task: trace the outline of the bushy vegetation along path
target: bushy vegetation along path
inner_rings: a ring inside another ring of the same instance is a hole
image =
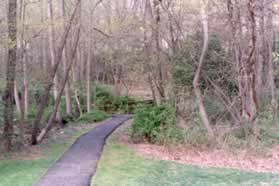
[[[107,137],[117,128],[123,123],[132,117],[129,115],[119,115],[111,118],[103,122],[88,133],[80,137],[60,159],[55,163],[39,181],[36,185],[37,186],[86,186],[90,185],[90,181],[96,170],[97,163],[100,157]]]

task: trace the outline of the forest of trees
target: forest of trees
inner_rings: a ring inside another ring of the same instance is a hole
[[[150,93],[148,100],[152,98],[153,106],[139,106],[135,115],[134,138],[142,136],[147,137],[151,142],[156,141],[152,132],[138,129],[143,127],[144,117],[152,117],[148,114],[164,111],[165,116],[160,115],[162,135],[172,138],[178,136],[179,128],[188,129],[202,128],[209,140],[216,141],[237,130],[244,130],[245,137],[252,136],[261,141],[263,131],[274,125],[278,125],[279,54],[278,1],[274,0],[66,0],[1,0],[0,5],[0,130],[1,136],[0,144],[5,151],[10,151],[16,143],[34,145],[39,144],[53,127],[60,127],[71,118],[77,118],[96,109],[108,111],[100,108],[105,104],[97,100],[98,87],[104,85],[112,87],[114,96],[131,96],[135,90],[140,88]]]

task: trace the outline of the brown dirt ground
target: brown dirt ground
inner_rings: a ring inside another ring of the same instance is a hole
[[[129,144],[129,146],[142,156],[158,160],[165,160],[172,161],[184,164],[193,165],[204,167],[230,168],[232,168],[247,171],[273,173],[279,173],[279,146],[272,148],[266,157],[261,156],[251,153],[247,150],[242,150],[236,153],[229,152],[225,150],[203,150],[195,148],[191,148],[179,147],[175,149],[162,146],[147,144]]]
[[[162,160],[173,161],[179,163],[198,166],[203,167],[226,168],[231,168],[240,170],[256,172],[265,173],[279,173],[279,145],[275,146],[268,151],[264,155],[251,150],[245,149],[240,150],[236,151],[232,151],[221,149],[200,149],[195,147],[175,146],[177,147],[162,146],[145,143],[137,144],[133,144],[130,140],[128,134],[127,129],[131,123],[129,120],[129,123],[117,130],[113,136],[113,140],[128,146],[141,156],[152,159],[158,160]]]

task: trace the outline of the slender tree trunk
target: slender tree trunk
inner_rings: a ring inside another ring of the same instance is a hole
[[[66,107],[66,111],[67,115],[72,115],[72,108],[71,97],[70,86],[69,81],[67,81],[65,87],[65,91]],[[69,44],[67,42],[65,49],[64,47],[63,56],[63,63],[64,71],[66,74],[67,68],[67,62],[72,59],[68,59],[68,48]],[[62,0],[62,12],[63,20],[64,30],[66,27],[66,17],[65,4],[65,0]]]
[[[91,67],[92,51],[92,46],[91,42],[92,42],[90,38],[90,42],[88,50],[88,55],[87,64],[86,73],[87,89],[87,112],[89,113],[91,110]]]
[[[23,62],[23,95],[24,93],[23,98],[23,103],[24,119],[27,119],[29,110],[29,96],[28,92],[29,88],[29,84],[27,78],[27,67],[26,63],[27,53],[25,53],[23,59],[22,58]]]
[[[154,2],[155,20],[155,27],[153,35],[154,33],[155,48],[156,54],[155,59],[157,66],[157,77],[155,78],[156,80],[155,82],[157,90],[159,94],[158,95],[160,98],[161,102],[165,100],[165,92],[164,87],[165,89],[164,70],[164,65],[161,58],[160,39],[160,24],[161,20],[160,5],[161,2],[159,0],[155,0]]]
[[[272,3],[270,3],[270,5],[268,7],[269,10],[267,14],[267,21],[266,30],[268,33],[268,37],[266,43],[267,53],[268,59],[267,64],[268,62],[268,79],[267,77],[269,84],[268,82],[271,92],[271,104],[272,108],[273,122],[275,123],[277,122],[278,112],[278,102],[276,96],[276,89],[274,79],[274,72],[273,55],[273,41],[274,37],[273,18],[273,8],[274,4]]]
[[[55,47],[55,39],[54,22],[53,4],[53,1],[51,0],[49,0],[48,7],[48,17],[50,21],[50,24],[48,29],[49,39],[49,46],[50,50],[51,62],[52,68],[54,67],[55,63],[55,52],[56,54]],[[59,89],[58,85],[59,85],[58,81],[58,77],[59,76],[55,75],[54,80],[53,90],[54,98],[55,102],[58,96],[58,89]],[[61,121],[60,108],[59,108],[57,112],[57,113],[56,117],[57,121]]]
[[[203,29],[204,36],[203,47],[201,55],[199,60],[199,64],[196,72],[195,75],[193,83],[194,91],[197,99],[198,107],[199,105],[200,116],[204,125],[207,130],[210,137],[213,138],[214,138],[214,133],[210,125],[210,122],[204,105],[201,91],[199,86],[201,73],[204,61],[205,56],[208,48],[208,22],[207,18],[208,19],[205,8],[206,6],[207,5],[203,4],[201,10],[201,14]]]
[[[6,85],[4,97],[4,129],[3,134],[4,146],[5,150],[10,151],[12,148],[12,143],[14,131],[13,130],[13,126],[14,108],[13,104],[14,100],[14,87],[16,70],[17,50],[17,0],[9,0],[8,5],[8,36],[9,42],[8,47],[7,65],[6,78]]]
[[[87,89],[87,112],[89,113],[91,110],[91,103],[92,105],[91,96],[91,91],[92,87],[91,86],[91,71],[92,66],[91,64],[93,55],[92,54],[93,47],[92,34],[89,34],[89,40],[88,51],[88,55],[86,67],[86,73]],[[90,15],[90,20],[93,25],[93,16],[94,12],[92,11]]]
[[[251,38],[252,44],[250,52],[248,56],[248,61],[247,59],[245,67],[247,89],[247,93],[248,99],[247,103],[246,112],[249,113],[248,122],[251,125],[253,125],[258,113],[259,108],[258,99],[258,93],[256,87],[256,65],[257,61],[256,56],[256,50],[257,36],[256,32],[257,27],[256,18],[256,4],[255,0],[249,0],[248,4],[249,16],[250,20]]]
[[[22,89],[20,92],[24,94],[20,94],[18,90],[17,82],[15,79],[15,93],[14,91],[16,106],[17,106],[17,110],[20,116],[19,123],[19,131],[20,129],[19,136],[19,142],[23,142],[24,140],[24,133],[25,113],[25,99],[27,100],[26,96],[27,92],[26,83],[26,72],[25,74],[26,67],[25,62],[26,44],[24,43],[25,27],[25,13],[26,7],[25,0],[20,0],[19,3],[19,7],[18,20],[20,24],[20,30],[18,30],[17,42],[18,42],[17,62],[20,63],[20,76],[23,76],[23,84]]]
[[[83,113],[81,106],[81,104],[79,98],[79,94],[78,90],[76,86],[78,81],[78,71],[77,73],[78,67],[78,62],[79,58],[78,58],[80,51],[78,50],[80,50],[78,47],[77,51],[77,55],[75,60],[77,60],[73,69],[73,75],[74,87],[73,85],[74,92],[74,96],[77,107],[79,114],[80,115],[84,114]]]
[[[47,53],[45,49],[46,47],[46,34],[45,32],[41,34],[41,43],[42,41],[41,48],[41,52],[42,58],[41,58],[42,60],[43,72],[47,74],[48,72],[49,67],[48,64]],[[46,15],[45,14],[45,1],[47,0],[41,0],[41,20],[42,24],[45,24]]]
[[[15,79],[14,86],[14,95],[17,111],[19,113],[21,113],[20,99],[19,98],[17,84]]]
[[[20,17],[21,27],[20,42],[21,54],[20,58],[21,62],[23,79],[23,85],[22,90],[23,94],[22,101],[22,107],[21,111],[22,117],[24,119],[26,119],[28,114],[28,106],[29,100],[28,93],[28,89],[27,70],[26,60],[27,56],[27,51],[28,44],[26,43],[24,43],[25,31],[25,25],[26,11],[26,7],[25,0],[21,0],[21,5]],[[22,121],[22,122],[23,123],[25,121]]]
[[[148,81],[152,95],[152,98],[154,102],[158,105],[162,104],[161,103],[161,101],[160,96],[158,96],[156,84],[153,74],[152,64],[149,64],[149,63],[152,59],[151,54],[151,48],[152,50],[151,43],[147,35],[148,35],[147,30],[148,30],[148,26],[151,22],[152,23],[153,16],[152,11],[152,7],[150,1],[151,0],[147,0],[145,1],[144,18],[144,24],[146,28],[144,30],[144,48],[146,56],[146,59],[144,59],[148,62],[146,65],[146,67],[148,71]]]

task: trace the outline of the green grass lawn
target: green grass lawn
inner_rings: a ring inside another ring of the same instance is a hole
[[[106,147],[96,175],[93,180],[95,186],[153,186],[192,185],[210,186],[211,185],[227,185],[231,186],[236,185],[279,185],[279,175],[250,173],[235,170],[223,169],[215,169],[201,168],[193,166],[188,166],[166,161],[160,161],[148,160],[136,154],[126,146],[118,144],[116,139],[111,139]],[[41,154],[36,158],[20,157],[15,159],[4,159],[0,160],[0,186],[32,186],[46,171],[51,164],[60,157],[65,150],[72,144],[77,137],[91,129],[94,125],[80,125],[73,127],[68,127],[63,130],[63,134],[59,133],[52,135],[48,142],[40,146]],[[118,130],[119,135],[123,135],[123,131]]]
[[[49,139],[47,143],[40,145],[39,148],[41,151],[41,155],[38,156],[38,158],[19,157],[15,160],[7,158],[8,159],[0,159],[0,186],[31,186],[45,173],[49,166],[59,158],[65,150],[67,150],[70,145],[82,134],[89,130],[94,126],[84,126],[80,125],[73,127],[65,128],[63,134],[59,133],[54,135],[51,139]]]
[[[136,154],[126,146],[113,143],[109,143],[106,148],[96,174],[92,181],[94,186],[179,186],[194,185],[201,186],[220,185],[224,186],[255,185],[279,185],[279,175],[252,173],[229,169],[209,168],[201,168],[194,166],[188,166],[166,161],[160,161],[148,160]]]

